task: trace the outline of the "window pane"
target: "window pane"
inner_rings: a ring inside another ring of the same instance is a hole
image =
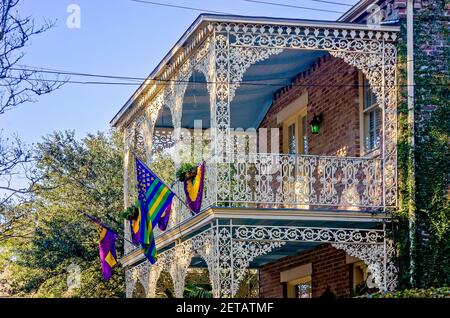
[[[364,113],[364,143],[366,151],[370,151],[379,146],[380,142],[380,138],[381,116],[381,111],[378,107],[374,109]]]
[[[382,121],[382,113],[380,108],[378,106],[375,110],[376,116],[376,120],[375,127],[376,125],[375,136],[375,147],[378,147],[380,144],[380,133]]]
[[[364,109],[370,107],[376,103],[376,97],[371,88],[367,79],[365,79],[363,84],[364,98],[363,105]]]
[[[308,282],[307,282],[296,285],[296,288],[297,298],[311,298],[311,281],[310,281]]]
[[[297,154],[297,144],[296,135],[295,130],[296,132],[296,127],[295,123],[293,124],[291,124],[288,128],[288,153],[291,154]]]
[[[307,133],[307,116],[303,116],[301,120],[302,120],[302,130],[303,154],[308,154],[308,150]]]

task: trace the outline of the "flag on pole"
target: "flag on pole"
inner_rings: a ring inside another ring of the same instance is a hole
[[[98,231],[100,236],[99,243],[99,250],[101,263],[102,273],[104,280],[109,280],[112,274],[112,269],[117,263],[116,247],[115,244],[117,237],[117,233],[99,224]]]
[[[152,265],[156,262],[157,254],[153,230],[158,224],[162,216],[170,205],[174,196],[174,194],[164,182],[158,178],[156,174],[151,171],[147,166],[136,157],[136,169],[138,192],[140,215],[140,242],[146,256]]]
[[[97,224],[98,228],[97,228],[99,235],[99,252],[100,256],[102,273],[104,280],[109,280],[112,274],[113,267],[117,264],[116,245],[117,233],[108,227],[104,225],[96,218],[86,213],[82,212],[81,213],[95,223]]]

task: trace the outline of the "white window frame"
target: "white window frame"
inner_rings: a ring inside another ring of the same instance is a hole
[[[380,155],[381,136],[381,132],[382,122],[379,127],[380,131],[379,134],[380,138],[380,142],[372,149],[366,149],[366,130],[364,116],[367,113],[372,111],[376,109],[380,105],[375,101],[373,104],[366,108],[364,108],[365,98],[364,91],[365,78],[362,72],[359,72],[359,106],[360,138],[360,156],[377,157]],[[380,114],[382,117],[382,112],[380,108]]]

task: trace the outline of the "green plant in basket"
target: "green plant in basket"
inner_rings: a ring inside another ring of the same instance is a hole
[[[182,163],[180,167],[178,168],[176,172],[176,176],[177,180],[184,182],[185,181],[193,178],[196,176],[197,168],[197,167],[190,163]]]
[[[121,213],[121,216],[125,219],[129,220],[133,220],[137,219],[139,212],[137,205],[135,205],[133,204]]]

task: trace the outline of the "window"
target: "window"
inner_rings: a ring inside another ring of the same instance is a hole
[[[293,268],[280,272],[280,281],[283,285],[283,293],[285,298],[312,298],[312,281],[311,277],[312,273],[312,264],[310,263]]]
[[[291,116],[283,122],[283,149],[285,153],[290,154],[308,154],[308,146],[306,133],[307,125],[306,107],[299,112]]]
[[[296,298],[310,298],[312,297],[311,280],[309,276],[308,279],[303,282],[300,283],[296,285],[295,284]]]
[[[364,285],[366,281],[367,277],[367,267],[364,262],[360,261],[359,261],[352,264],[353,273],[352,278],[353,276],[353,288],[355,289],[359,288],[360,285]]]
[[[379,147],[380,143],[380,131],[382,119],[382,113],[380,108],[377,103],[375,95],[370,87],[369,83],[367,79],[363,78],[362,73],[360,76],[362,84],[360,91],[361,97],[361,133],[362,145],[363,153],[367,153],[372,151]]]
[[[288,126],[288,138],[287,136],[288,142],[288,154],[296,154],[298,153],[298,149],[297,144],[298,146],[297,135],[297,130],[296,123],[294,122]]]
[[[366,264],[362,261],[352,256],[346,255],[346,262],[349,266],[350,272],[350,279],[352,287],[353,294],[354,296],[363,295],[367,293],[369,288],[368,288],[367,284],[368,272],[368,268]]]
[[[312,296],[312,285],[311,276],[309,275],[287,282],[287,298],[311,298]]]

